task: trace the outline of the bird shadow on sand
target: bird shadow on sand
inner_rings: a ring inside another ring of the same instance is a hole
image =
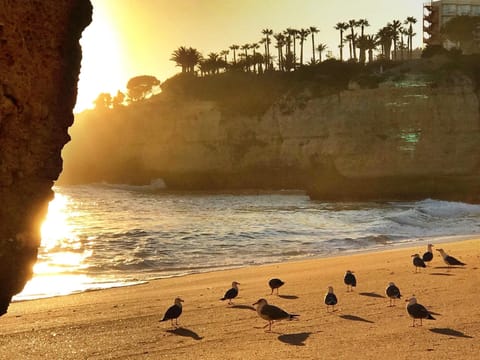
[[[230,308],[237,309],[253,310],[254,311],[256,310],[253,306],[249,305],[245,305],[237,304],[239,305],[234,305],[230,306]]]
[[[434,272],[436,273],[430,273],[430,275],[441,276],[454,276],[454,274],[448,273]]]
[[[355,315],[351,315],[345,314],[347,315],[339,315],[340,318],[348,320],[364,322],[369,323],[374,323],[373,321],[366,319],[363,318]]]
[[[278,340],[284,343],[297,346],[305,346],[305,342],[311,334],[310,332],[303,332],[301,333],[289,334],[285,334],[278,336]]]
[[[433,328],[428,330],[432,331],[431,332],[444,335],[451,336],[467,338],[474,338],[471,336],[467,335],[462,332],[453,329],[447,328]]]
[[[378,294],[374,292],[362,292],[358,294],[360,295],[369,297],[378,298],[385,298],[385,296]]]
[[[195,340],[200,340],[204,338],[200,336],[195,332],[189,329],[181,327],[170,330],[165,330],[169,333],[180,336],[185,337],[190,337]]]
[[[294,300],[299,298],[298,296],[294,295],[279,295],[277,296],[283,299]]]
[[[466,269],[465,267],[461,266],[437,266],[432,268],[437,269],[444,269],[448,270],[461,269]]]

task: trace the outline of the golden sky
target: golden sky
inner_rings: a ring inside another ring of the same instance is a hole
[[[192,46],[205,55],[227,49],[233,44],[241,45],[259,42],[262,29],[268,28],[277,33],[289,27],[298,29],[316,26],[320,31],[316,36],[316,44],[325,43],[334,56],[338,56],[339,33],[333,28],[336,23],[356,19],[367,19],[371,26],[364,31],[368,34],[373,34],[392,20],[404,20],[411,15],[417,19],[414,30],[417,34],[414,40],[414,46],[421,46],[422,28],[423,0],[216,0],[91,0],[94,10],[92,24],[84,31],[81,41],[83,52],[76,111],[91,107],[94,99],[102,92],[108,92],[113,95],[119,90],[124,91],[128,79],[138,75],[152,75],[163,81],[180,71],[170,59],[172,51],[181,46]],[[305,59],[311,59],[311,42],[305,44]]]

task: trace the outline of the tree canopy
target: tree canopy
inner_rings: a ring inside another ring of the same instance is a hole
[[[154,89],[160,85],[160,81],[156,77],[148,75],[137,76],[132,78],[128,81],[127,86],[128,96],[131,101],[136,101],[144,99],[149,95],[153,94]]]

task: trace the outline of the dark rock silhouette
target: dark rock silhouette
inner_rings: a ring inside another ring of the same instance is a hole
[[[92,7],[89,0],[61,0],[53,2],[42,2],[40,12],[38,2],[0,0],[1,17],[0,66],[0,196],[2,203],[0,210],[0,315],[6,312],[12,297],[21,291],[32,275],[32,268],[36,260],[38,247],[40,243],[40,226],[53,194],[51,189],[62,169],[61,149],[69,141],[68,128],[73,122],[72,110],[76,100],[76,85],[80,68],[81,52],[79,41],[82,31],[91,21]]]

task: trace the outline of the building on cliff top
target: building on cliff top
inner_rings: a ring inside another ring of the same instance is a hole
[[[449,21],[455,17],[460,16],[480,16],[480,0],[437,0],[424,3],[423,30],[423,42],[428,45],[443,45],[447,48],[455,47],[455,44],[449,43],[445,43],[441,36],[441,28]],[[480,42],[480,23],[474,36],[476,42]]]

